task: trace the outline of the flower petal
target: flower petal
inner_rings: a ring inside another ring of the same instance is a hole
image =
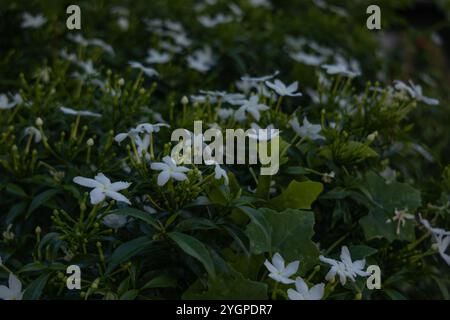
[[[131,202],[123,195],[119,193],[114,191],[109,191],[109,190],[105,192],[105,195],[117,201],[127,203],[129,205],[131,205]]]
[[[92,188],[97,188],[102,186],[99,182],[93,179],[78,176],[73,179],[73,182],[82,186]]]
[[[163,171],[158,175],[157,182],[158,186],[164,186],[166,184],[170,177],[170,175],[167,171]]]
[[[99,188],[94,188],[90,193],[90,197],[91,203],[92,205],[96,205],[98,204],[105,199],[105,195],[101,189]]]

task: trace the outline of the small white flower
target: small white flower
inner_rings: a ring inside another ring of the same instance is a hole
[[[260,121],[260,111],[265,111],[269,109],[269,107],[263,104],[259,104],[259,97],[255,95],[246,100],[244,100],[242,106],[236,111],[234,116],[237,121],[244,121],[246,118],[246,113],[250,113],[256,121]]]
[[[359,71],[354,71],[349,68],[346,64],[342,63],[338,63],[334,64],[326,64],[321,67],[324,68],[328,74],[333,75],[340,75],[352,78],[360,75]]]
[[[448,248],[450,244],[450,236],[448,235],[446,236],[442,235],[441,235],[436,237],[437,247],[438,245],[438,251],[441,256],[448,265],[450,266],[450,255],[446,253]]]
[[[0,110],[4,110],[11,109],[18,105],[19,103],[20,105],[23,101],[20,95],[21,94],[16,93],[12,98],[12,100],[11,102],[6,94],[0,94]]]
[[[287,293],[290,300],[321,300],[323,297],[325,284],[321,283],[316,285],[309,289],[307,285],[303,279],[297,276],[295,283],[296,290],[292,289],[288,289]]]
[[[432,227],[429,221],[425,219],[424,220],[420,214],[419,215],[419,219],[423,226],[435,236],[439,236],[443,235],[446,236],[450,236],[450,231],[447,231],[441,228],[436,228]]]
[[[117,20],[117,24],[119,28],[123,31],[127,31],[129,28],[129,20],[125,17],[119,17]]]
[[[153,49],[150,49],[148,52],[148,57],[147,55],[146,62],[149,64],[164,64],[170,61],[172,59],[171,58],[170,54],[166,53],[163,53]]]
[[[127,222],[127,217],[122,215],[112,214],[108,214],[110,215],[105,216],[103,220],[104,225],[112,229],[116,229],[116,230],[124,226]]]
[[[35,143],[39,143],[42,139],[41,132],[36,128],[32,126],[24,129],[24,133],[27,137],[27,135],[31,135],[34,136],[34,141]]]
[[[421,86],[420,85],[416,85],[411,81],[407,84],[401,81],[396,80],[394,83],[395,85],[395,89],[400,91],[404,91],[408,93],[412,98],[418,101],[424,102],[425,104],[432,105],[437,105],[439,104],[439,100],[427,97],[423,95],[423,91]]]
[[[332,266],[325,278],[327,281],[331,281],[338,274],[342,285],[345,285],[347,278],[354,282],[357,276],[366,276],[369,274],[363,270],[365,263],[364,259],[352,262],[349,250],[346,246],[343,246],[341,250],[341,256],[340,254],[341,261],[339,261],[321,256],[319,256],[319,260]]]
[[[216,17],[211,17],[204,15],[200,16],[197,18],[198,20],[204,27],[211,28],[221,24],[225,24],[233,21],[233,17],[232,16],[228,16],[221,13],[220,13],[215,16]]]
[[[325,58],[324,57],[315,55],[309,54],[302,52],[295,52],[297,53],[293,53],[290,55],[292,59],[298,62],[311,66],[318,66],[322,64]]]
[[[185,173],[189,171],[189,169],[183,166],[177,166],[174,160],[170,156],[166,156],[163,158],[163,162],[155,163],[151,163],[151,170],[159,170],[162,172],[158,175],[157,184],[160,186],[164,186],[168,182],[170,178],[172,178],[178,181],[183,181],[187,179],[187,177]]]
[[[307,138],[312,140],[325,139],[322,135],[318,135],[321,130],[321,125],[314,125],[309,122],[306,117],[305,117],[303,121],[303,125],[301,127],[300,125],[297,118],[295,116],[290,122],[291,125],[294,131],[301,137]]]
[[[259,77],[255,77],[245,76],[241,77],[241,80],[246,81],[260,83],[260,82],[264,82],[271,79],[275,77],[281,72],[278,71],[276,71],[272,74]]]
[[[22,14],[22,22],[21,27],[24,28],[35,28],[35,29],[39,28],[44,25],[47,21],[47,20],[42,14],[38,14],[34,16],[26,12]]]
[[[302,93],[297,92],[298,88],[298,82],[296,81],[288,86],[287,86],[282,82],[278,79],[276,79],[273,83],[268,81],[265,81],[266,86],[267,86],[276,92],[278,95],[282,96],[286,96],[295,97],[302,96]]]
[[[97,117],[101,117],[102,115],[98,113],[90,112],[92,111],[82,110],[77,110],[65,107],[61,106],[63,107],[60,107],[60,111],[64,113],[64,114],[78,116],[84,116]]]
[[[250,0],[249,2],[251,6],[256,7],[263,7],[269,9],[272,7],[271,3],[267,0]]]
[[[279,253],[275,253],[272,258],[272,264],[267,260],[263,263],[270,272],[268,276],[278,282],[286,284],[290,284],[296,282],[289,278],[296,273],[299,267],[299,261],[294,261],[290,263],[285,267],[285,262]]]
[[[187,57],[187,60],[189,68],[193,69],[202,73],[204,73],[210,70],[214,65],[214,59],[213,55],[212,50],[210,47],[206,46],[201,50],[197,50],[191,55]]]
[[[220,165],[216,163],[215,166],[215,178],[216,180],[220,180],[223,176],[225,184],[228,185],[229,182],[227,173],[224,169],[220,167]]]
[[[134,61],[130,61],[129,64],[132,67],[130,68],[141,70],[146,76],[151,77],[157,76],[159,75],[158,72],[154,69],[149,67],[145,67],[144,65],[139,62]]]
[[[3,285],[0,286],[0,299],[5,300],[22,300],[23,296],[22,285],[21,281],[14,275],[10,272],[8,283],[8,287],[7,287]]]
[[[217,113],[218,117],[222,120],[225,120],[229,118],[234,114],[234,110],[229,108],[220,108]]]
[[[251,124],[252,131],[253,132],[246,135],[251,139],[257,140],[260,141],[270,141],[270,140],[279,136],[279,130],[275,129],[274,128],[273,124],[271,124],[265,129],[261,128],[258,124],[254,123]]]
[[[73,180],[76,184],[93,189],[90,193],[91,204],[96,205],[103,201],[107,197],[111,198],[117,201],[126,203],[131,205],[131,202],[124,196],[117,191],[126,190],[131,184],[131,183],[121,181],[112,183],[103,173],[100,173],[95,176],[95,179],[93,179],[77,176]]]
[[[400,228],[405,226],[406,222],[406,220],[414,220],[414,215],[408,213],[407,209],[401,210],[399,210],[395,209],[395,213],[393,218],[391,219],[389,219],[385,222],[389,223],[397,221],[397,223],[396,234],[399,235],[400,233]]]

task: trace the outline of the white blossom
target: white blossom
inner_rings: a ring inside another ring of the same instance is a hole
[[[8,287],[7,287],[3,285],[0,286],[0,299],[3,300],[22,300],[23,296],[22,285],[21,281],[17,278],[14,274],[10,273],[8,283]]]
[[[39,28],[44,25],[47,21],[47,20],[42,14],[38,14],[34,16],[27,12],[24,12],[22,16],[22,20],[21,27],[24,28],[35,28],[35,29]]]
[[[77,110],[61,106],[60,109],[60,111],[64,113],[64,114],[78,116],[84,116],[97,117],[101,117],[101,114],[85,110]]]
[[[204,73],[210,70],[214,65],[214,59],[212,51],[213,50],[209,47],[207,46],[203,48],[204,49],[194,51],[193,54],[187,57],[187,60],[189,68],[193,69],[202,73]]]
[[[293,129],[299,136],[303,138],[307,138],[313,140],[324,139],[326,138],[319,134],[321,130],[321,125],[316,125],[312,124],[308,121],[306,117],[304,118],[302,127],[299,123],[297,117],[295,117],[289,122]]]
[[[273,90],[279,95],[282,96],[288,96],[295,97],[302,96],[302,93],[297,92],[298,88],[298,83],[297,81],[287,86],[282,82],[278,79],[276,79],[273,83],[268,81],[265,82],[266,86],[267,86]]]
[[[109,214],[103,218],[103,224],[112,229],[116,229],[116,230],[124,226],[127,222],[127,217],[122,215],[113,214]]]
[[[151,77],[157,76],[159,75],[157,71],[154,69],[149,67],[145,67],[144,65],[139,62],[134,61],[130,61],[129,64],[133,69],[137,69],[143,72],[146,76]]]
[[[163,162],[155,163],[151,163],[151,169],[160,171],[162,172],[158,175],[157,182],[158,186],[164,186],[168,182],[170,178],[172,178],[178,181],[183,181],[187,179],[187,177],[185,173],[189,171],[189,169],[183,166],[177,166],[175,161],[169,156],[165,156],[163,159]]]
[[[290,284],[296,282],[289,278],[294,275],[298,271],[299,265],[299,261],[294,261],[285,266],[285,261],[279,253],[275,253],[272,258],[272,263],[267,260],[263,263],[270,272],[269,277],[278,282],[286,284]]]
[[[390,219],[389,219],[385,222],[389,223],[397,221],[396,234],[399,235],[400,233],[401,227],[404,227],[406,223],[406,220],[414,220],[414,215],[408,213],[407,209],[401,210],[399,210],[395,209],[394,217]]]
[[[250,113],[255,120],[258,121],[260,120],[260,111],[265,111],[269,109],[270,108],[266,105],[259,103],[259,97],[255,95],[246,100],[244,100],[243,103],[240,108],[236,111],[234,116],[237,121],[244,121],[246,118],[246,113]]]
[[[315,285],[309,289],[305,281],[301,277],[297,277],[295,281],[295,285],[296,289],[288,289],[287,293],[290,300],[322,300],[324,293],[325,284],[322,283]]]
[[[149,64],[164,64],[170,61],[172,59],[171,58],[170,54],[162,52],[160,52],[154,49],[150,49],[147,56],[146,61]]]
[[[38,129],[33,126],[31,126],[24,129],[24,133],[26,136],[31,135],[29,136],[34,136],[34,141],[35,143],[39,143],[42,139],[42,137],[41,133]]]
[[[411,81],[407,84],[402,81],[397,80],[393,83],[395,84],[395,89],[401,91],[407,92],[413,99],[417,100],[429,105],[437,105],[439,104],[439,100],[427,97],[423,95],[423,91],[421,86],[420,85],[416,85]]]
[[[118,182],[111,183],[110,179],[106,177],[103,173],[99,173],[93,179],[77,176],[73,180],[76,184],[93,189],[90,193],[91,204],[96,205],[103,201],[107,197],[111,198],[117,201],[126,203],[131,205],[131,202],[124,196],[117,191],[126,190],[132,183],[122,181]]]

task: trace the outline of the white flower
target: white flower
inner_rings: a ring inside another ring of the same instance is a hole
[[[84,71],[85,75],[89,76],[93,76],[97,74],[98,73],[95,69],[91,60],[86,60],[88,61],[77,61],[76,64]]]
[[[100,114],[85,110],[76,110],[62,106],[61,108],[60,106],[60,111],[67,115],[84,116],[99,117],[103,116]]]
[[[47,21],[47,20],[42,14],[38,14],[34,16],[26,12],[22,14],[22,22],[21,27],[24,28],[39,28],[44,25]]]
[[[0,110],[5,110],[14,108],[17,105],[22,103],[23,101],[20,95],[21,94],[16,93],[13,97],[11,103],[9,100],[8,96],[5,94],[0,94]]]
[[[294,131],[301,137],[307,138],[312,140],[325,139],[322,135],[318,135],[321,130],[321,125],[314,125],[309,122],[306,117],[304,118],[302,127],[299,124],[298,120],[295,116],[289,123],[290,123]]]
[[[0,286],[0,299],[5,300],[22,300],[23,294],[21,281],[14,275],[11,272],[9,275],[8,287],[7,287],[3,285]]]
[[[250,0],[249,2],[251,6],[256,7],[263,7],[269,9],[272,7],[271,3],[267,0]]]
[[[389,219],[385,222],[389,223],[397,221],[397,223],[396,234],[399,235],[400,233],[400,228],[405,226],[406,222],[406,220],[414,220],[414,215],[408,213],[407,209],[401,210],[399,210],[395,209],[395,213],[393,218],[391,219]]]
[[[201,50],[197,50],[191,55],[187,57],[187,60],[189,68],[193,69],[202,73],[209,71],[213,66],[214,64],[214,59],[211,48],[207,46]]]
[[[183,48],[182,48],[178,46],[174,45],[167,41],[160,41],[159,46],[163,49],[173,53],[179,53],[183,51]]]
[[[225,120],[232,116],[234,114],[234,110],[229,108],[220,108],[217,113],[217,115],[221,120]]]
[[[396,80],[394,83],[395,83],[395,89],[401,91],[406,91],[413,99],[424,102],[425,104],[432,105],[437,105],[439,104],[439,100],[430,98],[423,95],[423,91],[421,86],[420,85],[416,85],[411,81],[407,84],[401,81]]]
[[[253,132],[246,135],[251,139],[257,140],[260,141],[269,141],[273,138],[279,136],[279,130],[274,129],[274,128],[273,124],[271,124],[265,129],[261,128],[258,124],[254,123],[251,124],[252,131]]]
[[[211,17],[204,15],[200,16],[197,18],[200,23],[205,27],[210,28],[212,28],[218,25],[228,23],[233,21],[233,17],[232,16],[228,16],[221,13],[220,13],[215,16],[216,17]]]
[[[35,143],[39,143],[42,139],[41,132],[36,128],[32,126],[31,126],[24,129],[24,134],[26,135],[30,135],[34,136],[34,141]]]
[[[151,124],[149,123],[138,124],[135,130],[140,133],[155,133],[159,132],[161,127],[170,127],[168,124],[162,123]]]
[[[296,273],[299,267],[299,261],[294,261],[290,263],[285,267],[285,262],[279,253],[275,253],[272,258],[272,264],[267,260],[263,263],[270,272],[268,276],[278,282],[286,284],[290,284],[296,282],[289,278]]]
[[[245,81],[256,82],[264,82],[273,78],[279,74],[279,71],[276,71],[272,74],[268,75],[259,77],[255,77],[245,76],[241,77],[241,80]]]
[[[156,50],[152,49],[151,48],[148,52],[148,57],[147,55],[146,62],[149,64],[164,64],[170,61],[172,59],[171,58],[170,54],[166,53],[162,53]]]
[[[292,59],[301,63],[311,66],[319,66],[324,61],[324,57],[305,53],[303,52],[296,52],[298,53],[293,53],[290,55]]]
[[[260,117],[260,111],[265,111],[269,109],[269,107],[263,104],[259,104],[259,97],[255,95],[246,100],[243,101],[243,105],[237,110],[234,116],[237,121],[244,121],[246,118],[246,113],[250,113],[256,121],[259,121]]]
[[[446,263],[450,266],[450,255],[446,253],[447,250],[450,244],[450,237],[449,235],[445,236],[443,235],[439,235],[441,236],[437,236],[436,239],[437,244],[439,253]]]
[[[339,261],[321,256],[319,256],[319,260],[332,266],[325,278],[327,281],[331,281],[336,275],[339,275],[340,281],[343,286],[348,278],[354,282],[357,275],[362,276],[366,276],[369,274],[363,270],[365,263],[364,259],[352,262],[350,254],[348,248],[344,245],[341,250],[341,256],[340,254],[341,261]]]
[[[340,74],[338,75],[346,76],[352,78],[360,75],[360,72],[351,70],[346,64],[342,63],[338,63],[334,64],[326,64],[321,67],[324,68],[328,74],[333,75]]]
[[[117,191],[120,191],[126,189],[132,184],[130,183],[121,181],[112,183],[103,173],[100,173],[93,179],[77,176],[73,180],[76,184],[93,189],[90,193],[91,204],[95,205],[100,203],[107,197],[111,198],[120,202],[123,202],[131,205],[131,202],[124,196]]]
[[[105,216],[103,220],[103,223],[108,227],[112,229],[118,229],[124,226],[127,222],[127,217],[122,215],[112,214],[108,214],[110,215]]]
[[[422,217],[419,213],[419,219],[423,226],[435,236],[442,236],[440,235],[450,236],[450,231],[447,231],[441,228],[433,228],[428,220],[422,218]]]
[[[125,17],[119,17],[117,20],[117,24],[119,28],[123,31],[127,31],[129,28],[129,20]]]
[[[187,179],[187,177],[185,173],[189,171],[189,169],[183,166],[177,166],[174,160],[170,156],[166,156],[163,158],[163,162],[155,163],[151,163],[151,170],[159,170],[162,172],[158,175],[157,182],[158,186],[163,186],[167,183],[170,178],[173,178],[178,181],[183,181]]]
[[[140,70],[146,75],[149,77],[157,76],[159,75],[157,71],[154,69],[149,67],[145,67],[144,65],[139,62],[134,61],[130,61],[129,64],[131,67],[132,68]]]
[[[95,38],[91,39],[85,39],[82,34],[78,33],[76,34],[68,34],[67,38],[72,41],[83,46],[93,45],[101,48],[105,51],[113,55],[114,53],[112,46],[103,41],[103,40]]]
[[[221,168],[219,164],[216,163],[215,166],[215,178],[216,180],[220,180],[223,176],[225,184],[228,185],[229,182],[227,172],[223,169]]]
[[[276,79],[273,83],[268,81],[265,81],[266,86],[267,86],[276,92],[278,95],[283,96],[288,96],[295,97],[302,96],[302,93],[296,92],[298,89],[298,82],[296,81],[288,86],[287,86],[282,82],[278,79]]]
[[[295,283],[296,290],[292,289],[288,289],[287,293],[290,300],[321,300],[324,294],[324,289],[325,285],[322,283],[316,285],[309,289],[307,285],[303,279],[297,276]]]

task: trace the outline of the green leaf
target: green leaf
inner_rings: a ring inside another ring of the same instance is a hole
[[[116,267],[120,264],[129,261],[133,257],[140,253],[151,246],[154,241],[145,236],[143,236],[124,243],[119,246],[113,253],[108,264],[106,271],[106,274],[110,272]]]
[[[251,220],[250,224],[254,234],[258,234],[258,241],[251,241],[251,247],[253,252],[262,252],[269,251],[266,249],[270,248],[271,242],[271,230],[267,221],[262,211],[248,207],[239,207],[239,210],[248,216]],[[247,229],[247,235],[249,235]]]
[[[201,242],[195,238],[186,234],[177,232],[171,232],[167,234],[172,240],[176,242],[179,247],[186,253],[201,262],[210,276],[214,278],[215,276],[215,268],[210,254],[206,246]]]
[[[266,252],[273,254],[278,252],[283,256],[286,261],[300,260],[301,270],[306,271],[316,264],[319,253],[317,246],[311,239],[314,233],[313,229],[314,223],[314,214],[310,212],[291,209],[279,212],[264,208],[257,210],[262,213],[269,226],[270,238],[269,245],[265,245],[265,236],[260,227],[252,221],[248,226],[246,232],[250,240],[252,253],[259,254]]]
[[[8,183],[6,187],[6,191],[11,194],[12,194],[21,198],[27,198],[28,196],[26,192],[19,186],[15,184],[11,183]]]
[[[119,299],[122,300],[133,300],[138,296],[139,292],[139,290],[135,289],[125,292],[123,295],[121,295]]]
[[[141,288],[141,290],[155,288],[169,288],[176,287],[177,285],[177,280],[172,277],[168,275],[161,275],[152,279],[146,284]]]
[[[111,210],[111,214],[121,215],[129,217],[133,217],[143,221],[147,223],[149,225],[153,227],[159,231],[160,227],[156,219],[152,217],[150,213],[132,208],[121,208],[123,209],[119,209],[112,211]]]
[[[300,182],[293,180],[289,185],[287,189],[280,195],[272,199],[269,203],[276,208],[280,210],[287,209],[310,209],[312,204],[323,190],[323,186],[322,183],[310,181],[306,181]]]
[[[34,197],[27,211],[26,217],[27,216],[28,217],[31,213],[42,205],[48,205],[47,202],[54,196],[60,192],[60,191],[55,189],[51,189],[43,192],[38,195]]]
[[[401,210],[406,209],[411,212],[421,206],[421,197],[420,192],[406,183],[394,182],[387,184],[383,178],[375,173],[371,172],[366,175],[363,185],[359,186],[359,190],[365,194],[369,201],[366,201],[366,205],[369,209],[369,214],[360,219],[360,224],[363,228],[366,239],[368,240],[376,238],[384,238],[391,242],[395,240],[413,241],[415,239],[414,226],[414,221],[408,219],[404,226],[400,226],[400,232],[397,234],[397,221],[387,222],[387,220],[392,219],[395,213],[395,209]]]
[[[231,275],[222,275],[214,279],[209,279],[208,284],[208,288],[204,289],[201,285],[200,281],[198,281],[185,292],[182,297],[183,299],[194,300],[268,300],[267,291],[267,284],[247,279],[238,273]]]
[[[40,276],[32,282],[29,285],[26,289],[24,293],[24,300],[37,300],[41,297],[43,289],[44,289],[50,276],[50,273],[45,273]]]

